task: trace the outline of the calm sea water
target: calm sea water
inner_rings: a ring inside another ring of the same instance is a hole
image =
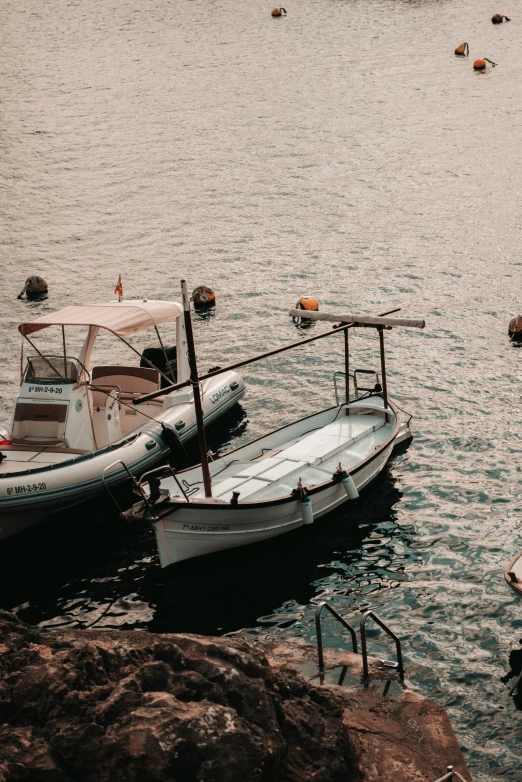
[[[208,633],[238,632],[250,638],[313,638],[314,604],[325,598],[349,618],[371,605],[402,637],[410,683],[447,707],[475,779],[520,781],[520,714],[503,681],[522,634],[522,604],[503,581],[502,568],[522,546],[520,352],[507,342],[507,320],[521,308],[521,87],[520,8],[467,0],[326,0],[287,0],[288,17],[273,21],[270,4],[207,0],[82,2],[6,0],[2,13],[0,77],[0,322],[4,355],[0,386],[0,418],[8,417],[19,376],[18,322],[72,302],[107,301],[121,272],[127,297],[178,298],[179,278],[215,287],[219,303],[213,316],[195,320],[198,356],[205,369],[300,337],[286,313],[301,294],[318,295],[323,310],[373,313],[400,304],[405,315],[426,317],[426,332],[395,331],[387,338],[391,393],[414,417],[415,440],[363,498],[313,527],[262,547],[241,550],[199,563],[185,563],[170,575],[160,571],[150,532],[119,528],[109,504],[95,511],[106,523],[95,529],[75,510],[55,534],[38,531],[31,541],[3,544],[2,604],[33,623],[135,627]],[[242,409],[211,434],[215,446],[240,442],[333,402],[332,372],[342,364],[340,339],[333,338],[245,369],[248,391]],[[50,298],[37,304],[15,300],[28,273],[41,273],[50,281]],[[375,337],[363,333],[351,340],[355,367],[377,357]],[[480,76],[472,72],[472,59],[487,55],[499,65]],[[328,644],[339,646],[346,642],[336,626],[326,623]],[[466,39],[472,57],[458,60],[452,50]],[[496,28],[489,20],[497,10],[514,20]],[[386,654],[384,641],[374,634],[371,650]],[[105,356],[123,357],[104,342]]]

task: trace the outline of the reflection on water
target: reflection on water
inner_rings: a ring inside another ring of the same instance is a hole
[[[25,621],[47,627],[68,624],[85,628],[95,623],[98,627],[143,626],[158,632],[182,631],[209,634],[235,632],[256,622],[272,634],[288,629],[304,618],[306,608],[327,596],[330,603],[337,605],[340,598],[350,596],[350,604],[357,611],[370,606],[373,593],[395,587],[419,566],[420,560],[414,549],[409,551],[412,529],[400,529],[394,520],[393,507],[401,496],[387,471],[375,483],[375,494],[365,493],[358,502],[348,504],[314,525],[265,543],[183,562],[165,571],[158,567],[153,532],[146,527],[123,527],[107,513],[104,531],[90,526],[88,517],[81,521],[83,536],[71,541],[67,533],[68,520],[63,520],[58,528],[44,531],[50,556],[40,559],[43,528],[23,537],[32,583],[27,584],[24,571],[15,572],[4,561],[2,592],[10,591],[10,602],[31,594],[31,601],[17,605],[17,612]],[[303,625],[298,632],[305,635],[311,631]],[[11,557],[17,542],[10,541]],[[53,571],[60,575],[54,580],[48,577]],[[34,592],[37,581],[40,585],[36,598]]]
[[[501,677],[501,682],[510,686],[510,695],[513,695],[513,700],[516,707],[522,711],[522,647],[511,651],[509,655],[509,669],[505,676]],[[518,643],[522,645],[522,638]]]

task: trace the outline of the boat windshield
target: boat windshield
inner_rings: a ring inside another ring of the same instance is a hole
[[[40,356],[28,357],[27,363],[24,375],[23,382],[39,382],[41,381],[66,384],[75,384],[78,380],[78,364],[76,359],[66,358],[63,356]]]

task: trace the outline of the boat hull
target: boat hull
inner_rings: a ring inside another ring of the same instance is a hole
[[[228,549],[262,542],[297,529],[304,525],[300,500],[293,499],[285,504],[246,510],[229,505],[217,506],[213,523],[201,522],[201,511],[184,506],[168,517],[154,524],[161,568],[183,560]],[[342,483],[336,483],[311,496],[314,521],[349,501]],[[357,491],[363,490],[384,468],[391,454],[393,443],[380,453],[353,477]]]
[[[96,498],[105,492],[102,476],[105,470],[120,459],[132,474],[140,474],[165,461],[171,452],[161,436],[162,424],[172,427],[182,418],[186,423],[185,428],[178,433],[181,442],[187,442],[197,434],[193,403],[187,402],[163,410],[157,418],[114,444],[96,452],[81,455],[47,466],[0,474],[0,540],[21,532],[40,522],[48,520],[59,512]],[[207,387],[203,401],[205,426],[211,424],[238,402],[245,393],[244,383],[237,373],[231,372]],[[105,481],[111,491],[128,482],[128,474],[121,464],[106,474]],[[231,383],[237,384],[237,389],[230,390]],[[229,388],[228,393],[222,393],[223,388]],[[0,472],[5,464],[5,460],[0,466]]]

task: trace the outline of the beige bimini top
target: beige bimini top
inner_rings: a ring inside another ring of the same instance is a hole
[[[71,305],[55,312],[40,317],[30,322],[20,324],[18,330],[24,336],[55,325],[66,326],[96,326],[106,329],[119,337],[127,337],[135,333],[179,317],[183,313],[180,305],[174,302],[138,300],[125,301],[91,305]]]

